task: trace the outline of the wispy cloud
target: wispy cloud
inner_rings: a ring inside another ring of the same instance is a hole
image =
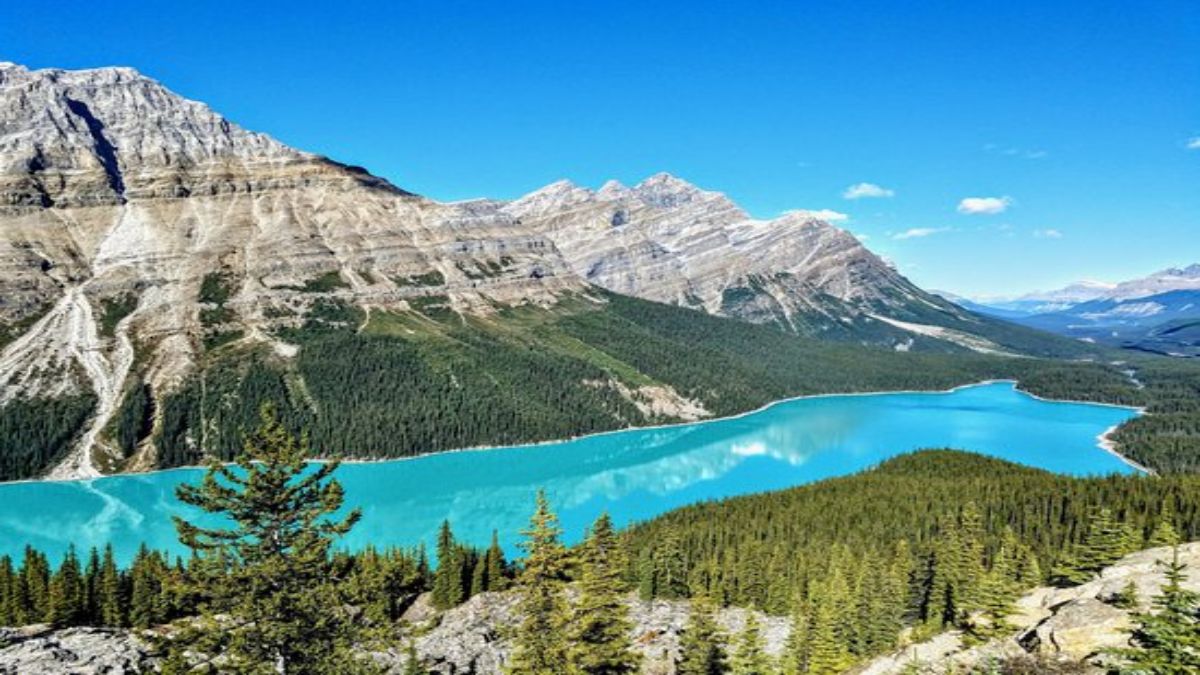
[[[1005,196],[1003,197],[970,197],[962,199],[958,205],[957,210],[960,213],[970,215],[992,215],[1002,213],[1011,205],[1012,201],[1010,197]]]
[[[861,242],[865,242],[870,239],[870,235],[858,233],[853,235],[857,239]]]
[[[1189,139],[1186,143],[1186,148],[1190,150],[1200,150],[1200,135]]]
[[[1049,153],[1042,149],[1014,147],[990,143],[984,146],[983,150],[988,153],[1033,160],[1040,159],[1047,157]]]
[[[1062,232],[1056,229],[1050,228],[1045,229],[1040,229],[1034,230],[1033,235],[1035,238],[1046,239],[1060,239],[1064,236]]]
[[[949,231],[951,229],[944,227],[940,228],[923,227],[919,228],[911,228],[902,232],[892,234],[892,239],[902,240],[928,237],[937,234]]]
[[[831,222],[845,222],[851,217],[847,214],[828,209],[809,210],[801,209],[796,210],[791,210],[786,212],[787,215],[794,215],[807,218],[811,218]]]
[[[843,199],[854,200],[865,198],[889,198],[895,196],[895,191],[869,182],[861,182],[847,188],[842,194]]]

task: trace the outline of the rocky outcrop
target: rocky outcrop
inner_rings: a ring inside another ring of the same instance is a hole
[[[155,671],[156,661],[149,656],[149,649],[143,642],[124,631],[90,628],[74,628],[52,631],[43,626],[20,630],[0,629],[0,675],[131,675]]]
[[[1106,650],[1128,646],[1132,612],[1149,610],[1154,596],[1158,594],[1165,581],[1160,561],[1171,561],[1171,548],[1158,548],[1131,554],[1106,569],[1095,579],[1082,585],[1068,588],[1038,588],[1024,595],[1016,604],[1016,612],[1008,621],[1015,629],[1013,635],[969,648],[964,647],[962,635],[955,632],[945,633],[869,663],[852,672],[861,675],[895,675],[915,672],[935,675],[962,671],[989,662],[1029,659],[1037,659],[1047,670],[1055,664],[1070,664],[1080,672],[1102,673]],[[1200,593],[1200,542],[1180,546],[1180,562],[1187,565],[1189,577],[1184,587]],[[1113,598],[1131,583],[1135,586],[1137,599],[1136,607],[1123,609],[1113,605]]]
[[[405,645],[410,638],[421,660],[431,672],[441,675],[499,675],[510,650],[510,632],[516,623],[516,595],[509,593],[481,593],[459,607],[440,613],[431,609],[424,595],[404,616],[408,626],[395,649],[370,654],[374,661],[396,675],[403,673],[407,660]],[[147,644],[128,631],[84,628],[50,631],[44,626],[20,630],[0,629],[0,674],[89,675],[155,672],[157,664]],[[671,675],[678,648],[679,636],[688,618],[689,603],[662,601],[645,602],[629,599],[634,630],[632,635],[637,649],[643,656],[643,672],[655,675]],[[767,652],[778,655],[784,648],[790,628],[789,620],[760,615]],[[743,629],[749,610],[733,608],[719,611],[718,622],[731,636]]]
[[[510,631],[517,623],[515,594],[509,593],[485,593],[472,598],[461,606],[445,612],[429,629],[418,628],[419,637],[414,642],[417,653],[431,671],[444,675],[494,675],[500,673],[510,648]],[[643,659],[643,672],[667,675],[674,672],[673,664],[678,651],[679,637],[689,616],[689,603],[676,601],[641,601],[631,597],[629,601],[631,619],[635,626],[632,638]],[[756,613],[763,624],[763,634],[767,652],[776,656],[783,651],[790,629],[790,620]],[[718,622],[727,634],[734,635],[744,628],[749,609],[730,608],[719,611]],[[398,652],[385,658],[398,668],[404,661]]]

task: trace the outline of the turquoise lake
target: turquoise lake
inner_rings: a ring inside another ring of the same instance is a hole
[[[1065,474],[1092,475],[1134,471],[1127,464],[1099,447],[1098,435],[1137,414],[1126,408],[1040,400],[1017,391],[1011,382],[975,385],[944,393],[897,393],[792,399],[740,417],[670,427],[622,431],[546,444],[438,454],[413,459],[343,465],[337,475],[346,489],[347,504],[362,507],[365,517],[344,543],[347,547],[432,544],[438,524],[448,517],[460,539],[484,545],[495,528],[510,553],[531,512],[535,490],[543,487],[560,516],[567,540],[578,540],[587,524],[606,509],[618,524],[644,519],[689,503],[792,486],[859,471],[895,455],[922,448],[958,447]],[[27,542],[48,553],[55,564],[71,542],[82,551],[112,541],[122,562],[129,560],[140,543],[181,554],[170,518],[175,513],[192,519],[198,513],[174,500],[174,486],[200,477],[201,469],[179,470],[69,482],[31,482],[0,485],[0,554],[18,555]]]

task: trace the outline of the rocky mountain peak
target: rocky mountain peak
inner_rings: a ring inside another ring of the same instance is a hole
[[[632,188],[632,192],[648,203],[660,208],[674,208],[689,202],[703,194],[702,190],[690,183],[665,172],[660,172],[645,179]]]

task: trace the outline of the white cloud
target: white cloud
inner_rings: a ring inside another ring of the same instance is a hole
[[[867,242],[871,237],[867,234],[853,234],[860,242]]]
[[[786,215],[792,215],[821,220],[829,222],[843,222],[849,220],[850,216],[847,214],[828,209],[809,210],[801,209],[786,211]]]
[[[1034,230],[1033,236],[1037,238],[1048,239],[1059,239],[1063,238],[1062,232],[1056,229],[1050,228],[1046,229],[1042,229]]]
[[[992,215],[1002,213],[1011,205],[1012,201],[1008,196],[1003,197],[970,197],[962,199],[957,208],[959,213],[971,215]]]
[[[864,198],[887,198],[895,196],[894,190],[884,188],[876,184],[866,182],[862,182],[846,188],[842,195],[843,199],[854,200]]]
[[[925,227],[921,228],[912,228],[892,235],[892,239],[901,240],[927,237],[947,231],[951,228],[936,228]]]
[[[1200,136],[1189,139],[1186,143],[1186,148],[1190,150],[1200,150]]]
[[[1001,146],[993,143],[988,143],[983,148],[985,152],[1011,157],[1018,157],[1026,159],[1041,159],[1050,155],[1047,151],[1040,149]]]

